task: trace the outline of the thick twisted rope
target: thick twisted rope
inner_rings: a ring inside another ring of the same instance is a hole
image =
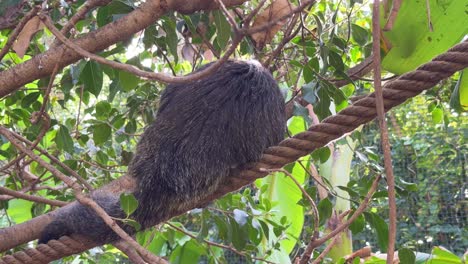
[[[372,120],[376,117],[375,97],[373,93],[356,102],[340,112],[323,120],[322,123],[312,126],[307,130],[283,141],[278,145],[267,149],[259,162],[252,164],[249,168],[242,171],[228,182],[224,183],[215,193],[196,205],[189,205],[177,212],[173,212],[173,216],[180,214],[197,206],[236,190],[267,174],[264,169],[279,168],[302,157],[353,130],[359,126]],[[383,87],[384,106],[386,112],[396,106],[432,87],[442,80],[463,69],[468,67],[468,41],[464,41],[415,70],[401,76],[397,79],[386,83]],[[58,240],[53,240],[46,244],[39,245],[34,249],[29,249],[5,256],[0,260],[0,264],[35,264],[45,263],[87,250],[95,245],[80,238],[76,239],[64,236]]]

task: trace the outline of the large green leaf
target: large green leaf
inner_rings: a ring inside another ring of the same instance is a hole
[[[367,221],[376,232],[377,236],[377,240],[381,251],[385,252],[387,250],[388,244],[388,226],[386,222],[377,214],[376,213],[372,213],[364,212],[364,215]]]
[[[442,53],[452,46],[460,41],[468,32],[468,21],[467,2],[463,0],[429,0],[430,10],[426,6],[426,1],[403,1],[393,28],[387,32],[383,32],[386,39],[390,41],[392,47],[381,63],[384,69],[397,74],[401,74],[413,70],[420,65],[430,60],[437,55]],[[433,30],[429,26],[428,14],[430,14],[430,20]],[[382,19],[382,25],[387,20]]]
[[[266,192],[267,199],[276,202],[272,209],[276,212],[273,220],[279,222],[282,217],[286,216],[290,224],[286,230],[289,239],[281,241],[281,252],[275,251],[269,259],[282,264],[296,244],[296,238],[298,238],[301,232],[304,222],[304,208],[297,202],[302,199],[302,195],[301,191],[291,179],[282,173],[278,173],[256,181],[257,185],[268,184],[268,188]],[[301,132],[307,129],[307,123],[300,117],[293,117],[288,122],[288,128],[291,133],[294,134]],[[300,184],[304,183],[306,176],[304,169],[296,162],[292,168],[291,173]]]
[[[258,180],[259,183],[263,184],[268,183],[268,188],[266,192],[267,197],[264,197],[271,201],[276,201],[272,208],[275,213],[271,219],[279,224],[281,217],[287,217],[288,224],[290,224],[286,230],[288,237],[288,239],[281,241],[281,249],[286,255],[289,254],[296,244],[304,223],[304,208],[297,203],[302,199],[302,192],[293,181],[282,173],[277,173],[266,178]],[[305,173],[303,168],[297,163],[292,169],[291,173],[299,183],[303,184],[305,180]],[[275,259],[270,259],[271,261],[275,261]]]
[[[93,61],[88,61],[82,71],[80,75],[80,80],[83,82],[85,90],[91,93],[97,97],[99,94],[102,88],[103,82],[103,73],[101,68],[99,64]]]
[[[439,247],[434,247],[433,251],[432,252],[432,258],[426,263],[431,264],[462,264],[462,263],[461,259],[454,254],[446,250]]]
[[[32,218],[31,210],[34,203],[29,201],[18,199],[13,199],[8,202],[9,204],[7,211],[9,217],[16,223],[21,223],[26,221]]]
[[[217,31],[217,42],[219,46],[221,49],[225,48],[230,37],[231,33],[231,27],[226,18],[226,17],[221,11],[217,10],[218,11],[213,11],[213,14]]]
[[[163,26],[164,30],[166,33],[166,40],[167,46],[169,50],[174,57],[174,62],[177,63],[178,61],[178,55],[177,51],[178,39],[176,31],[176,24],[174,20],[167,19],[163,19]]]

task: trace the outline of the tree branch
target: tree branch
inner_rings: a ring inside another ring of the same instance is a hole
[[[170,10],[186,13],[217,8],[218,6],[214,0],[199,0],[193,1],[171,0],[148,0],[140,5],[140,7],[118,20],[104,26],[77,39],[72,42],[82,48],[86,47],[86,50],[91,53],[99,52],[118,42],[129,38],[134,34],[142,30],[156,21],[164,14]],[[0,98],[18,90],[21,86],[51,74],[56,64],[58,64],[60,69],[79,60],[83,57],[63,44],[49,49],[49,50],[43,53],[35,56],[31,59],[23,63],[4,71],[0,72]],[[223,3],[228,7],[240,4],[248,0],[227,0]],[[63,53],[62,59],[57,55]]]

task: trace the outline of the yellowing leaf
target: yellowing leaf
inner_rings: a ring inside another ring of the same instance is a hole
[[[266,25],[271,22],[288,14],[295,6],[287,0],[276,0],[267,8],[257,16],[252,26],[255,27]],[[255,42],[256,48],[261,49],[272,40],[275,35],[281,28],[285,24],[286,20],[282,20],[269,27],[263,31],[258,32],[251,35],[252,38]]]
[[[16,41],[13,45],[12,48],[17,54],[20,58],[23,58],[30,43],[32,38],[36,33],[44,28],[45,27],[37,15],[27,22],[23,29],[18,36]]]

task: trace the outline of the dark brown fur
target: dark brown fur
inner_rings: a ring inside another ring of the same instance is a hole
[[[167,218],[172,210],[183,204],[195,202],[212,193],[233,171],[248,163],[258,161],[265,149],[280,142],[284,135],[285,127],[284,101],[276,83],[268,71],[255,62],[228,61],[213,74],[201,80],[186,84],[169,85],[161,96],[161,101],[156,120],[147,127],[138,144],[135,156],[129,167],[129,174],[136,179],[138,187],[134,194],[139,202],[138,210],[131,216],[145,228],[152,226]],[[107,243],[119,238],[90,208],[77,204],[62,213],[49,225],[45,229],[39,242],[44,243],[64,235],[77,234],[85,235],[100,243]],[[117,196],[96,191],[92,196],[112,217],[124,217],[120,208]],[[129,226],[123,226],[128,232],[134,232]]]

